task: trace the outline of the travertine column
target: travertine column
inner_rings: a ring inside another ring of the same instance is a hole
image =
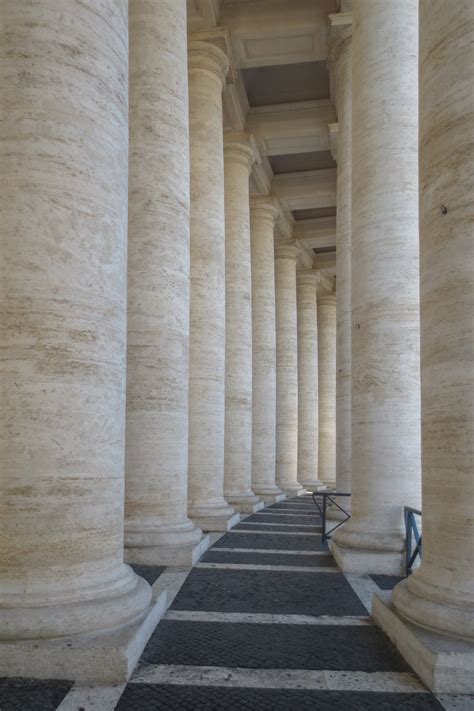
[[[40,640],[107,630],[129,623],[146,610],[151,598],[150,586],[123,563],[123,477],[125,399],[128,128],[127,111],[128,57],[127,1],[115,0],[74,2],[71,8],[60,0],[43,3],[9,0],[3,1],[0,34],[0,78],[3,110],[0,146],[1,275],[2,293],[2,416],[0,442],[2,544],[0,548],[0,638],[4,640],[35,639],[35,644],[2,650],[0,672],[73,678],[92,671],[86,660],[80,670],[70,655],[72,641],[61,651],[61,667],[53,671],[58,647],[51,644],[46,653]],[[96,635],[94,645],[100,647],[102,636]]]
[[[318,363],[319,385],[319,441],[318,476],[323,483],[331,488],[335,486],[336,468],[336,294],[322,292],[317,295],[318,325]]]
[[[418,266],[418,159],[417,148],[418,0],[401,0],[395,3],[382,3],[377,0],[364,0],[353,5],[352,164],[357,167],[352,176],[352,520],[333,537],[333,550],[340,565],[347,571],[397,574],[402,571],[404,542],[403,505],[419,506],[420,496],[419,291]]]
[[[277,199],[267,196],[252,198],[250,215],[251,233],[252,309],[252,369],[253,373],[252,418],[252,491],[271,504],[286,497],[275,484],[276,468],[276,360],[274,226],[278,213]]]
[[[297,480],[298,426],[298,375],[297,352],[297,314],[296,291],[296,264],[298,249],[296,245],[291,243],[278,244],[275,250],[276,331],[276,482],[283,492],[293,496],[299,495],[305,491]]]
[[[423,557],[420,568],[394,590],[394,603],[402,615],[414,622],[437,631],[474,640],[474,479],[472,469],[474,437],[473,403],[474,399],[474,340],[472,331],[474,308],[472,206],[474,191],[474,81],[472,71],[474,59],[474,6],[471,1],[422,0],[420,7],[420,184],[423,188],[420,195],[421,362],[423,505]],[[471,659],[470,692],[474,690],[472,679],[474,648]]]
[[[224,135],[225,215],[226,245],[225,250],[225,307],[226,311],[225,350],[225,447],[224,470],[224,493],[226,500],[239,511],[252,513],[263,507],[263,502],[251,492],[252,428],[252,339],[251,274],[249,195],[249,175],[255,156],[256,146],[250,134],[243,132],[229,132]]]
[[[206,541],[200,545],[202,534],[187,517],[188,365],[189,328],[189,160],[186,1],[131,0],[130,5],[130,143],[129,188],[128,309],[128,347],[126,435],[125,541],[127,561],[160,565],[193,565]]]
[[[316,289],[317,283],[317,276],[315,272],[310,270],[297,271],[297,324],[298,346],[298,481],[305,488],[309,490],[317,490],[324,487],[318,476],[318,424],[319,420],[318,407],[318,335]]]
[[[239,518],[224,498],[225,341],[225,238],[222,91],[229,64],[226,55],[218,47],[206,42],[192,41],[188,47],[189,65],[190,167],[191,207],[190,379],[189,392],[189,476],[188,480],[189,514],[195,522],[205,530],[228,530]]]
[[[340,13],[330,16],[331,31],[329,44],[331,60],[334,66],[336,83],[338,127],[337,150],[337,207],[336,230],[337,287],[336,300],[336,489],[340,492],[350,492],[351,488],[351,121],[352,17],[350,13]],[[344,499],[343,505],[346,509],[350,507],[350,499]]]

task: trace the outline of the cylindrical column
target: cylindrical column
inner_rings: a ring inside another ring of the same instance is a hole
[[[225,310],[226,316],[225,339],[225,447],[224,470],[224,493],[226,500],[241,512],[253,513],[263,506],[263,502],[251,492],[252,428],[252,340],[251,273],[249,194],[249,176],[255,153],[250,134],[242,132],[228,132],[224,138],[224,156],[225,228],[226,234],[225,257]]]
[[[190,181],[191,193],[190,335],[189,392],[189,472],[188,479],[189,515],[203,530],[227,530],[235,521],[235,510],[224,500],[225,341],[225,238],[222,89],[229,66],[228,59],[222,50],[208,42],[192,41],[189,46]]]
[[[276,330],[276,482],[283,492],[292,496],[300,495],[304,490],[297,480],[298,428],[298,375],[297,352],[297,314],[296,291],[296,264],[298,252],[297,245],[290,243],[284,243],[277,246],[275,252]]]
[[[338,492],[351,492],[351,133],[352,35],[351,14],[345,13],[342,18],[338,15],[329,16],[335,19],[331,30],[332,38],[332,58],[335,70],[337,101],[338,128],[337,147],[337,206],[336,229],[337,290],[336,295],[336,488]],[[346,509],[350,507],[350,499],[344,499],[343,505]]]
[[[403,505],[420,506],[420,451],[418,213],[418,0],[401,0],[395,3],[364,0],[353,5],[352,164],[357,167],[352,177],[352,519],[333,538],[333,550],[340,565],[347,571],[399,574],[402,570],[404,541]]]
[[[186,1],[131,0],[130,5],[130,115],[127,392],[126,431],[125,541],[127,561],[159,565],[193,565],[200,551],[201,531],[187,518],[188,366],[189,327],[189,160]]]
[[[297,271],[297,324],[298,346],[298,481],[306,489],[315,491],[324,486],[318,477],[318,424],[319,420],[318,407],[318,337],[316,289],[317,285],[317,274],[310,270]]]
[[[317,297],[318,321],[318,364],[319,386],[319,441],[318,476],[323,483],[331,488],[335,486],[336,468],[336,295],[332,293],[320,293]]]
[[[441,632],[470,639],[474,639],[474,480],[472,471],[474,435],[473,403],[474,395],[474,341],[472,331],[474,308],[472,216],[472,197],[474,193],[474,155],[472,139],[474,133],[473,74],[474,5],[468,0],[453,3],[448,0],[422,0],[420,6],[420,184],[423,188],[420,197],[421,359],[423,506],[423,556],[420,568],[394,590],[393,599],[398,611],[411,621]]]
[[[5,639],[42,639],[102,631],[130,622],[146,609],[151,597],[150,586],[123,563],[123,476],[125,400],[128,113],[128,3],[123,0],[74,3],[72,10],[60,0],[52,0],[46,4],[6,0],[2,5],[0,36],[2,119],[0,131],[0,206],[2,230],[1,263],[2,394],[0,447],[2,544],[0,548],[2,579],[0,586],[0,638]],[[25,657],[22,672],[29,668]]]
[[[275,485],[276,467],[276,360],[274,226],[278,213],[276,198],[268,197],[252,198],[250,215],[251,233],[252,310],[252,370],[253,374],[252,409],[252,489],[255,494],[262,497],[266,502],[271,503],[284,499],[284,493]]]

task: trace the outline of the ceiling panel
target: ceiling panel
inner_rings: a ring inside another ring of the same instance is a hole
[[[336,215],[336,207],[311,208],[296,210],[291,211],[293,216],[296,221],[317,218],[327,217]]]
[[[242,75],[250,106],[257,106],[323,99],[329,98],[329,76],[326,61],[309,62],[242,69]]]
[[[296,153],[290,154],[269,156],[270,164],[275,175],[302,171],[315,170],[330,168],[335,168],[336,164],[331,155],[330,151],[316,151],[314,152]]]

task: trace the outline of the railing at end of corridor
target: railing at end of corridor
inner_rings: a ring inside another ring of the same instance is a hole
[[[412,571],[413,566],[417,557],[421,560],[422,554],[422,536],[418,528],[415,516],[419,516],[421,519],[422,512],[416,509],[406,506],[404,508],[406,561],[405,562],[405,573],[407,577]],[[416,545],[413,547],[413,542]]]
[[[332,533],[344,523],[351,518],[351,514],[335,501],[333,497],[350,497],[351,493],[344,493],[333,491],[319,491],[312,493],[313,501],[321,514],[322,524],[322,543],[324,543],[330,538]],[[328,503],[331,507],[335,506],[345,517],[328,531],[326,531],[326,522]],[[316,499],[319,497],[323,500],[321,502]]]

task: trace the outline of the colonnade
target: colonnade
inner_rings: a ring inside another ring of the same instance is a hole
[[[1,467],[2,583],[0,590],[0,640],[10,645],[4,673],[47,675],[30,667],[21,644],[87,635],[107,637],[109,648],[122,649],[115,633],[128,634],[135,651],[145,643],[153,603],[151,588],[123,561],[159,565],[193,565],[209,543],[205,531],[228,531],[244,512],[253,512],[266,503],[326,486],[352,491],[352,519],[334,535],[330,548],[344,572],[401,574],[404,548],[403,506],[423,507],[423,562],[413,576],[395,588],[392,603],[377,600],[375,617],[408,657],[414,642],[403,643],[408,624],[472,642],[474,537],[472,509],[472,278],[473,250],[469,209],[474,189],[472,78],[466,60],[474,13],[470,0],[421,0],[419,49],[417,0],[361,0],[331,23],[339,124],[337,206],[337,292],[327,292],[314,270],[300,270],[295,239],[274,239],[281,207],[274,195],[249,196],[249,174],[259,153],[251,133],[223,131],[222,96],[230,57],[215,43],[187,37],[185,3],[174,0],[112,0],[40,4],[6,0],[3,10],[1,94],[7,110],[1,127],[3,332]],[[65,670],[76,664],[64,640]],[[63,62],[65,26],[72,61]],[[472,669],[472,656],[464,652],[463,670]],[[418,74],[420,56],[420,124],[418,128]]]

